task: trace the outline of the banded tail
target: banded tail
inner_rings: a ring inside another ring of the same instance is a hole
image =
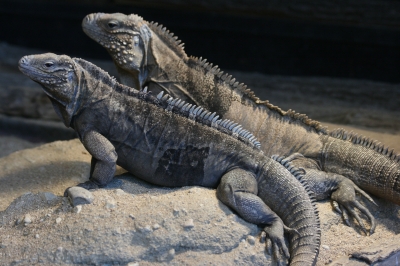
[[[293,230],[290,235],[289,242],[289,247],[291,256],[290,261],[290,266],[296,266],[315,265],[319,251],[321,235],[320,222],[313,194],[309,189],[306,183],[302,179],[303,170],[292,167],[288,168],[293,176],[281,178],[281,175],[272,174],[274,181],[263,184],[263,180],[259,184],[259,196],[270,206],[275,206],[277,214],[282,220],[286,226]],[[282,164],[283,157],[272,156],[273,159]],[[270,192],[268,196],[268,191],[274,191],[275,197],[271,198]],[[271,186],[265,189],[264,185]],[[288,166],[283,164],[284,168]]]
[[[340,174],[350,179],[357,185],[364,190],[372,194],[400,205],[400,155],[391,150],[378,142],[342,129],[338,129],[330,133],[330,136],[321,136],[324,146],[322,153],[322,166],[324,171]]]

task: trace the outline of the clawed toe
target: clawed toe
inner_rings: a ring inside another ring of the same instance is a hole
[[[67,187],[69,188],[65,189],[63,196],[66,197],[68,197],[68,190],[72,187]]]
[[[291,233],[298,231],[293,230],[283,225],[283,223],[277,221],[273,224],[264,228],[261,237],[261,241],[266,243],[266,248],[267,252],[272,255],[275,261],[279,264],[282,262],[287,262],[290,257],[290,254],[285,242],[284,231],[287,231]]]
[[[351,226],[349,219],[350,216],[356,220],[360,227],[363,232],[367,235],[368,231],[365,226],[362,219],[356,210],[358,209],[359,212],[367,217],[371,225],[369,231],[370,236],[375,231],[376,225],[375,219],[368,209],[364,206],[356,199],[355,192],[357,192],[363,196],[376,205],[376,204],[370,196],[358,187],[351,181],[347,181],[346,183],[341,185],[336,191],[332,193],[331,197],[333,201],[332,204],[335,210],[341,214],[346,225]]]

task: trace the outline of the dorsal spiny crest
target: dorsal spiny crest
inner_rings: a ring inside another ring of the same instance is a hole
[[[130,20],[143,21],[144,21],[143,17],[140,16],[136,14],[129,14],[128,16]]]
[[[135,14],[130,14],[129,16],[128,14],[128,19],[129,20],[125,21],[126,26],[132,27],[132,28],[136,29],[140,28],[143,23],[147,23],[146,22],[142,17]]]
[[[151,23],[147,23],[149,27],[162,41],[166,43],[168,47],[184,60],[188,58],[183,48],[184,43],[181,43],[173,33],[168,30],[161,24],[159,24],[155,22],[149,22]]]
[[[329,136],[338,139],[345,141],[348,141],[356,145],[360,145],[373,150],[381,154],[386,156],[392,160],[397,161],[397,156],[394,150],[395,149],[389,149],[389,147],[386,147],[382,144],[376,140],[372,140],[366,137],[353,132],[353,131],[348,132],[342,128],[338,128],[329,133]]]
[[[260,149],[261,145],[254,135],[242,128],[242,126],[232,121],[225,119],[224,121],[218,120],[219,116],[215,112],[211,112],[199,106],[187,103],[179,98],[172,98],[167,94],[163,96],[164,92],[160,92],[153,100],[153,103],[157,103],[157,105],[161,106],[164,110],[172,112],[185,117],[189,119],[213,128],[221,132],[231,136],[247,144],[252,147]],[[142,90],[146,93],[148,91]],[[149,95],[152,92],[148,92]]]
[[[197,63],[197,65],[201,67],[212,74],[216,76],[216,78],[223,82],[233,90],[238,90],[246,96],[256,104],[265,106],[272,111],[273,111],[284,117],[288,118],[291,120],[300,121],[300,122],[316,131],[318,133],[327,134],[327,129],[324,127],[317,121],[310,119],[305,115],[302,115],[290,110],[286,112],[277,106],[272,104],[267,100],[262,101],[257,97],[256,97],[254,92],[248,88],[245,84],[237,82],[235,78],[231,78],[233,76],[218,70],[214,72],[213,69],[215,68],[211,68],[212,64],[207,62],[207,60],[200,57],[191,57],[192,60]]]

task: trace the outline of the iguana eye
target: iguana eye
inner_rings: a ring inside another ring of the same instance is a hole
[[[117,21],[109,21],[108,24],[107,24],[110,29],[114,29],[118,27],[118,25],[119,25]]]
[[[54,63],[50,61],[49,61],[45,63],[44,62],[45,67],[49,68],[50,67],[54,65]]]

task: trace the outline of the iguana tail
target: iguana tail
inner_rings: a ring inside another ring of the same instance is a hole
[[[321,234],[319,217],[317,209],[315,205],[315,200],[307,185],[301,179],[304,170],[300,170],[293,167],[288,169],[292,173],[285,176],[281,173],[267,173],[268,178],[259,182],[259,191],[258,196],[269,206],[274,206],[274,210],[288,228],[290,233],[289,240],[289,247],[291,256],[290,261],[290,265],[294,266],[315,265],[319,251]],[[272,158],[279,162],[284,158],[282,157],[273,156]],[[268,171],[274,171],[273,169]]]
[[[340,174],[350,179],[363,190],[372,194],[393,202],[400,205],[400,156],[378,142],[369,139],[351,132],[347,132],[342,129],[338,129],[327,135],[321,136],[321,139],[324,144],[322,152],[321,164],[324,171]]]

